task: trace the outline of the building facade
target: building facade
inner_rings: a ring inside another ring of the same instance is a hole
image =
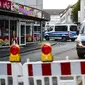
[[[42,10],[43,8],[43,0],[11,0],[13,1],[17,3],[18,3],[29,6],[35,8]]]
[[[71,17],[72,6],[68,6],[60,15],[60,19],[61,21],[59,22],[64,23],[73,23]]]
[[[80,22],[82,23],[85,19],[85,0],[80,0]]]
[[[50,14],[50,21],[47,21],[45,24],[45,29],[49,28],[50,27],[51,27],[57,23],[60,23],[60,13],[65,9],[51,9],[45,10],[45,9],[43,10]]]
[[[42,37],[42,27],[44,22],[49,20],[49,15],[45,13],[41,10],[36,8],[31,7],[25,4],[27,2],[24,0],[0,0],[0,47],[5,47],[10,46],[13,42],[14,38],[16,42],[20,45],[25,45],[30,42],[33,42],[40,41]],[[26,2],[23,2],[24,1]]]

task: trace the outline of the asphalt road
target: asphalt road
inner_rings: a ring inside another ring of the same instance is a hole
[[[78,59],[78,55],[77,57],[75,46],[76,46],[75,43],[76,42],[62,42],[53,46],[52,47],[52,53],[54,57],[54,60],[62,60],[66,59],[66,56],[69,56],[69,59]],[[41,48],[40,50],[30,51],[32,52],[25,53],[21,55],[22,61],[22,63],[26,62],[28,58],[30,61],[41,61]]]
[[[69,59],[78,59],[78,55],[77,57],[75,46],[76,46],[75,42],[69,42],[71,41],[67,42],[60,42],[57,44],[53,46],[52,47],[52,53],[54,57],[54,60],[62,60],[66,59],[66,56],[69,56]],[[23,63],[27,61],[28,58],[30,61],[41,61],[41,49],[38,50],[32,51],[21,54],[21,62]],[[5,57],[5,58],[0,59],[0,61],[8,61],[9,59],[9,57]]]

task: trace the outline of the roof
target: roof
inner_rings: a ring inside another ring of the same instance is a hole
[[[43,9],[43,11],[44,11],[51,15],[60,15],[60,13],[61,13],[66,9]]]

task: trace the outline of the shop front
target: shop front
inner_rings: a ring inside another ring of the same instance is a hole
[[[42,11],[37,9],[26,6],[16,3],[13,2],[12,4],[10,1],[6,1],[4,0],[2,3],[2,0],[0,0],[1,5],[0,8],[0,47],[6,47],[10,46],[13,42],[15,39],[16,43],[17,43],[22,46],[23,45],[25,45],[31,42],[33,42],[40,41],[41,35],[41,21],[45,21],[46,20],[42,19]],[[5,8],[4,6],[5,3]],[[12,7],[14,8],[11,8]],[[38,23],[35,23],[36,22]]]
[[[0,47],[3,47],[1,46],[6,47],[13,43],[13,34],[15,31],[16,38],[18,36],[17,31],[17,20],[15,20],[10,17],[5,16],[1,15],[0,16]]]
[[[25,45],[31,42],[41,41],[40,40],[40,31],[41,33],[40,29],[41,31],[40,24],[34,24],[34,20],[28,20],[22,19],[24,20],[17,18],[15,18],[7,16],[0,15],[0,47],[6,47],[12,44],[15,36],[16,40],[16,44],[17,43],[20,45]]]
[[[33,37],[32,27],[33,29],[33,21],[29,21],[31,22],[24,20],[25,21],[21,21],[21,19],[18,19],[6,16],[0,16],[0,47],[6,47],[12,44],[15,36],[15,40],[17,44],[18,43],[20,45],[25,45],[30,42],[33,42],[34,41],[32,35]]]
[[[21,45],[25,45],[29,43],[34,41],[33,38],[33,27],[34,25],[33,20],[26,20],[22,21],[19,21],[19,30],[18,28],[19,34],[19,44]]]

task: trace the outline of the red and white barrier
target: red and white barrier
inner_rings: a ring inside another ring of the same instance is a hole
[[[85,85],[85,80],[84,82],[85,78],[84,76],[85,74],[85,60],[69,60],[67,61],[63,60],[65,61],[60,61],[46,62],[42,63],[44,62],[28,62],[23,65],[23,71],[24,81],[24,85],[28,85],[26,84],[31,82],[27,79],[33,78],[35,83],[37,82],[35,82],[38,78],[38,80],[40,79],[44,82],[45,82],[44,79],[45,81],[44,77],[49,77],[49,78],[51,82],[50,82],[51,84],[48,85],[51,85],[52,84],[52,81],[51,77],[57,77],[58,83],[58,85],[77,85],[76,78],[76,76],[82,76],[83,81],[83,85]],[[62,80],[61,82],[60,77],[65,77],[68,76],[73,76],[73,80],[68,81],[70,82],[64,80],[63,82]],[[45,84],[43,83],[42,83],[43,85]]]
[[[5,85],[9,85],[9,84],[11,81],[11,85],[18,85],[19,76],[20,77],[22,77],[23,73],[22,75],[23,71],[22,73],[22,67],[21,63],[17,63],[5,62],[0,62],[0,85],[2,85],[4,82]]]
[[[23,85],[78,85],[77,78],[77,77],[81,76],[82,80],[82,85],[85,85],[85,60],[66,60],[68,61],[63,60],[65,61],[61,61],[45,62],[28,62],[24,63],[23,67],[21,64],[22,63],[18,63],[4,62],[0,62],[0,85],[19,85],[19,83],[23,83]],[[4,78],[4,82],[3,84],[3,80]]]
[[[29,62],[31,63],[26,63],[26,68],[28,69],[26,69],[28,77],[29,76],[51,76],[58,75],[56,76],[60,75],[58,76],[65,75],[84,75],[85,73],[85,61],[75,61],[71,60],[73,61],[63,61],[59,62],[57,61],[45,63],[44,61],[44,63],[40,62],[42,63],[38,62],[40,63],[35,62],[33,63]]]

